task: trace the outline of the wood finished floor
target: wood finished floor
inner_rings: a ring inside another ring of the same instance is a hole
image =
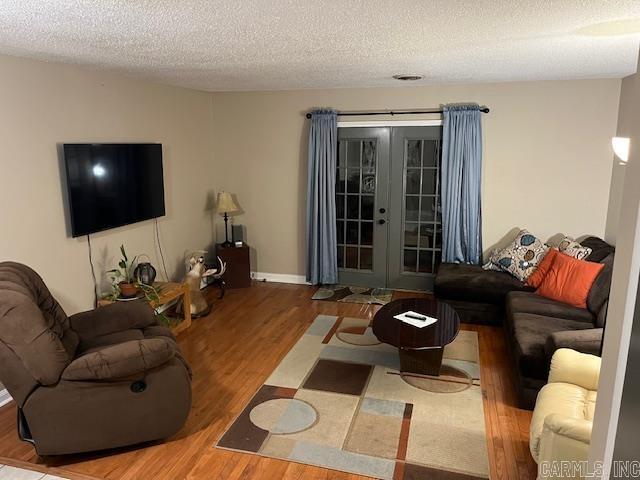
[[[186,425],[176,436],[162,443],[95,454],[53,458],[39,458],[31,446],[18,440],[15,427],[16,411],[13,403],[0,409],[0,463],[37,469],[73,479],[151,479],[155,480],[196,479],[274,479],[353,480],[365,477],[258,456],[221,450],[212,446],[318,314],[368,318],[379,308],[353,304],[310,300],[315,288],[305,286],[270,283],[258,283],[247,289],[229,291],[223,300],[218,300],[216,291],[207,292],[213,307],[210,316],[195,321],[192,327],[178,337],[179,343],[193,370],[193,407]],[[503,333],[500,328],[466,325],[462,327],[479,333],[481,372],[491,479],[534,479],[537,471],[528,451],[528,431],[531,412],[516,408],[516,397]],[[393,297],[418,295],[398,292]]]

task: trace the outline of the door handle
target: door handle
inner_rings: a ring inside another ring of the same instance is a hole
[[[383,225],[387,222],[386,221],[385,219],[379,219],[378,222],[378,224]]]

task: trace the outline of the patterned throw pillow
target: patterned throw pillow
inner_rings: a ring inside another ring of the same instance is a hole
[[[592,249],[588,247],[584,247],[573,239],[567,236],[564,236],[563,240],[559,243],[558,248],[559,251],[564,254],[577,259],[580,260],[584,259],[592,253]]]
[[[523,282],[533,273],[548,251],[548,247],[540,240],[526,230],[522,230],[518,234],[516,238],[512,244],[501,250],[494,251],[491,255],[489,261],[492,265],[485,264],[484,270],[495,270],[496,267],[511,274]]]

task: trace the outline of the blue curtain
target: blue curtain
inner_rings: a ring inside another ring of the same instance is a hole
[[[332,110],[317,110],[312,112],[309,136],[308,168],[307,211],[307,223],[306,227],[307,241],[307,265],[306,280],[312,284],[334,284],[338,282],[337,249],[335,193],[337,154],[337,113]]]
[[[441,178],[442,224],[443,233],[442,262],[456,263],[479,264],[482,258],[481,199],[482,145],[481,113],[477,104],[460,105],[446,105],[443,111],[443,136]]]

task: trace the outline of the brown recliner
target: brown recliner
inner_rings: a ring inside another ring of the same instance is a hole
[[[0,266],[0,378],[18,406],[18,432],[22,439],[33,443],[39,455],[52,455],[85,452],[124,446],[171,437],[184,425],[191,406],[191,373],[170,331],[157,323],[150,307],[142,300],[114,304],[68,317],[49,291],[38,274],[25,265],[4,261]]]

